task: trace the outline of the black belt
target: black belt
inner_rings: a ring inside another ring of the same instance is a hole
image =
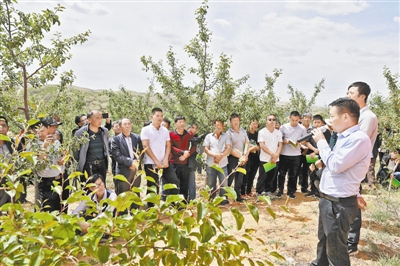
[[[49,180],[57,180],[61,179],[62,175],[63,174],[60,174],[54,177],[42,177],[38,176],[39,178]]]
[[[330,201],[335,202],[340,202],[338,201],[348,199],[355,198],[357,197],[357,195],[352,196],[343,198],[341,198],[330,196],[324,193],[320,192],[319,193],[320,197],[323,198],[324,198]]]
[[[86,162],[87,164],[91,164],[98,165],[105,161],[105,159],[100,159],[102,160],[95,160],[90,162]]]

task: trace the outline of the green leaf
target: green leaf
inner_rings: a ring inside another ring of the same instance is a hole
[[[149,193],[151,194],[147,194],[145,198],[143,200],[144,202],[148,202],[158,205],[160,204],[161,196],[162,195],[158,195],[154,193]]]
[[[31,126],[41,121],[37,119],[31,119],[28,121],[28,125]]]
[[[176,189],[177,188],[176,184],[168,183],[169,184],[165,184],[163,188],[165,189],[163,190]]]
[[[84,174],[81,172],[74,172],[70,174],[67,179],[70,180],[82,175]]]
[[[23,158],[33,155],[37,154],[36,153],[31,151],[24,151],[20,153],[19,152],[20,157],[24,157]]]
[[[8,136],[1,134],[0,135],[0,140],[4,141],[11,142],[10,138]]]
[[[154,178],[150,176],[146,176],[145,178],[148,182],[149,181],[153,183],[156,183]]]
[[[18,171],[17,175],[19,176],[17,177],[25,176],[23,175],[28,175],[32,173],[32,170],[30,169],[23,171]]]
[[[245,168],[239,167],[237,168],[237,172],[239,172],[245,175],[247,174],[247,172]]]
[[[271,251],[273,252],[270,252],[270,255],[281,260],[282,260],[286,261],[285,257],[284,257],[275,251]]]
[[[214,236],[216,232],[214,227],[212,226],[208,220],[206,220],[200,227],[201,241],[202,243],[206,243],[207,242]]]
[[[179,249],[179,245],[180,237],[179,231],[175,228],[176,227],[170,226],[167,232],[167,237],[168,241],[167,246],[170,247],[174,247],[175,249]]]
[[[37,251],[39,252],[35,252],[35,253],[31,255],[29,262],[29,265],[31,266],[42,265],[42,261],[44,258],[44,253],[42,248]]]
[[[106,245],[104,245],[100,247],[98,251],[98,256],[99,260],[101,263],[105,263],[108,262],[110,254],[110,248]]]
[[[252,204],[247,204],[247,207],[254,219],[258,224],[259,218],[259,212],[257,207]]]
[[[47,212],[35,212],[33,215],[34,218],[47,222],[52,221],[54,220],[54,216]]]
[[[289,206],[283,205],[279,207],[281,208],[287,212],[288,213],[290,213],[290,209],[287,207]]]
[[[114,179],[122,181],[128,183],[128,181],[125,176],[121,175],[118,175],[114,176]]]
[[[266,209],[273,219],[276,219],[276,215],[274,211],[269,207],[266,208]]]
[[[268,204],[269,205],[271,205],[271,200],[269,196],[258,196],[257,198],[258,200]]]
[[[237,195],[234,189],[230,187],[226,186],[222,188],[225,190],[225,194],[227,197],[232,199],[235,200],[237,199]]]
[[[205,204],[203,202],[199,202],[197,205],[197,222],[198,222],[205,217],[206,212],[207,210]]]
[[[173,202],[180,202],[185,200],[186,199],[182,196],[184,195],[179,194],[177,195],[168,195],[166,199],[166,203],[169,204]]]
[[[223,174],[225,174],[223,169],[217,164],[215,164],[215,163],[210,166],[210,167],[214,169]]]
[[[241,230],[241,229],[243,225],[244,220],[244,216],[242,214],[239,210],[235,208],[232,208],[230,209],[236,221],[237,229],[237,230]]]

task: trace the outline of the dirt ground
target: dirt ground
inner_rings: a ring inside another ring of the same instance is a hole
[[[297,198],[288,200],[285,195],[280,199],[273,199],[270,207],[276,212],[276,219],[273,219],[266,209],[267,204],[255,201],[254,197],[247,200],[253,203],[258,207],[260,214],[258,225],[254,220],[244,204],[236,203],[221,207],[224,211],[224,223],[230,228],[229,232],[240,238],[246,228],[251,228],[256,230],[255,235],[266,243],[266,246],[261,245],[258,240],[250,241],[246,240],[254,251],[250,256],[256,258],[266,258],[270,259],[277,265],[308,265],[315,258],[316,254],[318,219],[318,205],[319,199],[312,197],[305,197],[304,193],[296,192]],[[385,242],[374,244],[379,251],[392,256],[400,251],[400,229],[395,226],[391,229],[386,226],[378,224],[371,219],[371,210],[367,208],[363,213],[363,223],[361,233],[361,239],[359,245],[359,252],[356,256],[351,256],[351,264],[355,266],[368,265],[375,265],[378,258],[376,251],[372,251],[367,240],[376,235],[385,234],[392,238],[391,245],[389,245]],[[242,229],[237,232],[235,220],[228,208],[234,207],[242,211],[245,221]],[[287,259],[284,261],[279,261],[267,256],[266,247],[269,252],[275,250],[276,246],[278,252]],[[369,192],[365,190],[362,194],[369,206],[377,198],[376,192]],[[205,174],[198,174],[196,180],[198,188],[203,188],[205,183]],[[33,203],[33,186],[28,187],[28,200]],[[286,212],[280,206],[287,204],[291,213]],[[107,180],[108,187],[112,188],[111,175]],[[390,230],[397,230],[396,234],[390,234]],[[28,204],[26,208],[33,208],[32,204]],[[73,210],[74,206],[70,206],[70,212]]]

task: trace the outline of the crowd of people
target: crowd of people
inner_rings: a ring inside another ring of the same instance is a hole
[[[142,165],[147,176],[151,177],[153,181],[147,180],[148,194],[155,190],[164,196],[181,194],[187,202],[196,198],[196,172],[199,166],[196,157],[205,152],[205,185],[210,188],[212,199],[218,194],[224,198],[220,205],[230,204],[223,189],[227,186],[233,186],[239,202],[262,196],[274,198],[288,197],[295,200],[299,191],[307,197],[320,198],[320,210],[317,258],[311,265],[349,265],[349,253],[356,252],[361,229],[361,208],[366,205],[361,195],[361,183],[366,176],[370,189],[376,189],[375,166],[377,154],[373,149],[378,133],[378,118],[366,105],[370,90],[368,83],[356,82],[348,87],[347,98],[341,98],[331,103],[330,120],[326,122],[321,115],[308,113],[290,112],[288,123],[281,125],[274,114],[269,114],[262,120],[252,119],[246,130],[242,126],[239,114],[233,113],[229,118],[230,128],[225,131],[224,119],[213,120],[214,132],[198,136],[198,125],[194,123],[187,124],[184,116],[179,115],[174,118],[174,125],[164,117],[162,109],[153,108],[149,122],[144,124],[141,132],[132,133],[132,121],[126,117],[112,123],[108,115],[96,110],[75,117],[76,126],[72,133],[74,137],[87,139],[74,153],[78,172],[87,173],[88,179],[81,175],[81,183],[93,183],[86,192],[99,207],[97,211],[114,210],[100,205],[100,200],[106,198],[115,199],[118,195],[142,184],[141,176],[136,174]],[[52,190],[53,182],[65,178],[65,155],[60,148],[61,133],[56,129],[61,123],[53,117],[45,117],[30,128],[37,134],[40,148],[38,159],[52,162],[36,173],[36,200],[42,203],[41,211],[63,211],[59,195]],[[114,178],[115,192],[106,189],[106,176],[110,164],[112,175],[123,175],[129,183]],[[12,153],[12,143],[0,139],[0,154],[4,159]],[[385,158],[394,170],[393,177],[400,178],[396,156]],[[0,115],[0,134],[7,135],[8,119]],[[84,201],[72,213],[77,215],[85,213],[86,205]],[[1,204],[11,200],[4,190],[0,190]],[[164,190],[166,184],[175,184]],[[29,143],[24,149],[31,150]],[[132,203],[132,208],[140,207]],[[109,137],[110,129],[114,134]],[[60,166],[55,169],[51,164]],[[148,202],[148,207],[155,206]]]

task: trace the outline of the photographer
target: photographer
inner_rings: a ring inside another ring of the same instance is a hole
[[[38,164],[42,164],[43,165],[42,169],[39,169],[36,173],[39,179],[37,188],[38,188],[40,202],[42,211],[50,211],[61,210],[60,199],[60,195],[52,191],[53,181],[61,182],[62,174],[65,170],[64,161],[64,157],[60,150],[61,145],[59,141],[55,139],[55,135],[57,127],[60,124],[52,117],[44,117],[46,118],[41,118],[37,125],[39,127],[38,134],[39,138],[38,143],[40,149],[38,158],[39,160]],[[51,167],[51,165],[58,165],[60,166],[59,170]]]

